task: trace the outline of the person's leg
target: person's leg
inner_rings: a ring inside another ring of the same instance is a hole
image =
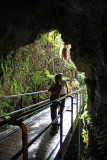
[[[62,112],[64,110],[65,104],[65,98],[61,100],[60,107],[62,107]],[[64,94],[59,97],[61,97],[65,96],[65,94]],[[58,113],[59,115],[60,113],[60,108]]]
[[[72,89],[72,91],[73,93],[76,89],[74,86]],[[74,97],[77,95],[73,94],[71,95]]]
[[[57,104],[55,103],[51,105],[51,118],[53,122],[57,117]],[[52,126],[53,129],[57,129],[57,124],[56,126],[57,120]]]

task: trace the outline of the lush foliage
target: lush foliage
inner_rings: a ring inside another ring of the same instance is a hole
[[[75,77],[79,80],[80,84],[80,86],[84,85],[84,73],[79,73],[76,68],[72,61],[70,59],[70,45],[65,47],[64,43],[61,38],[61,34],[57,31],[52,31],[52,32],[44,34],[42,34],[40,39],[32,44],[26,46],[17,50],[18,51],[12,51],[5,59],[5,61],[3,57],[0,61],[0,75],[1,73],[0,82],[0,97],[8,95],[17,94],[42,90],[44,90],[48,89],[51,84],[54,83],[54,76],[60,72],[63,72],[64,76],[63,78],[67,80],[68,86],[70,92],[72,90],[71,85],[71,83],[74,77]],[[21,108],[21,102],[20,97],[16,98],[15,98],[0,100],[0,114],[2,114]],[[23,98],[23,106],[26,106],[31,104],[35,102],[37,97],[32,96],[27,97],[29,96]],[[40,98],[42,99],[46,98],[46,94],[42,94]],[[64,51],[65,48],[65,53]]]

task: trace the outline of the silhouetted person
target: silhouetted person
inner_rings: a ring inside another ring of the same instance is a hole
[[[55,78],[55,84],[52,85],[48,90],[49,93],[50,91],[50,101],[53,101],[59,98],[60,96],[61,86],[60,82],[61,78],[59,75],[56,75]],[[57,112],[58,102],[55,102],[50,106],[51,110],[51,117],[52,121],[56,119],[57,115]],[[57,125],[54,125],[59,122],[57,121],[56,121],[52,126],[50,133],[50,134],[54,134],[57,133],[58,129]]]

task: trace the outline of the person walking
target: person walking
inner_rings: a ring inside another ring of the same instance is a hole
[[[71,84],[72,87],[72,91],[74,91],[78,89],[79,89],[79,83],[75,77]]]
[[[50,93],[50,101],[53,101],[59,98],[60,96],[61,87],[60,80],[61,82],[61,77],[58,75],[56,75],[55,78],[55,84],[54,84],[48,89],[48,93]],[[58,102],[53,102],[51,106],[50,105],[51,111],[51,118],[53,122],[56,118],[57,116],[57,114]],[[58,130],[58,128],[56,124],[59,122],[57,120],[52,126],[50,133],[51,134],[56,134]]]
[[[67,93],[68,95],[68,87],[66,81],[67,80],[62,79],[63,75],[63,73],[59,73],[59,75],[61,78],[61,79],[60,83],[62,88],[61,87],[60,97],[62,97],[66,95]],[[65,104],[65,99],[66,98],[62,99],[59,107],[58,108],[59,112],[57,113],[60,114],[60,107],[62,107],[62,112],[64,110]]]

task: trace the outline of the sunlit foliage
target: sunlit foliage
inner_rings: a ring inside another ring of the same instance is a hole
[[[70,92],[72,90],[71,85],[71,83],[74,77],[78,79],[80,83],[80,87],[85,84],[84,83],[84,73],[79,73],[70,58],[70,51],[71,45],[66,46],[61,38],[61,34],[57,31],[56,30],[48,33],[42,34],[40,39],[35,41],[35,42],[10,53],[9,54],[5,59],[5,61],[3,57],[0,61],[1,66],[0,67],[0,75],[1,73],[0,82],[0,97],[8,95],[24,93],[29,92],[35,92],[40,90],[44,90],[48,89],[51,84],[54,83],[54,76],[59,73],[62,72],[63,74],[63,78],[67,80],[68,86]],[[20,98],[16,98],[18,99],[6,99],[1,101],[0,105],[1,111],[0,109],[1,114],[3,114],[11,111],[20,108]],[[25,97],[23,98],[23,102],[25,106],[29,103],[36,102],[35,97],[30,96],[32,97]],[[63,50],[65,47],[66,49],[66,54],[64,57]],[[42,100],[45,96],[45,94],[42,98]]]

